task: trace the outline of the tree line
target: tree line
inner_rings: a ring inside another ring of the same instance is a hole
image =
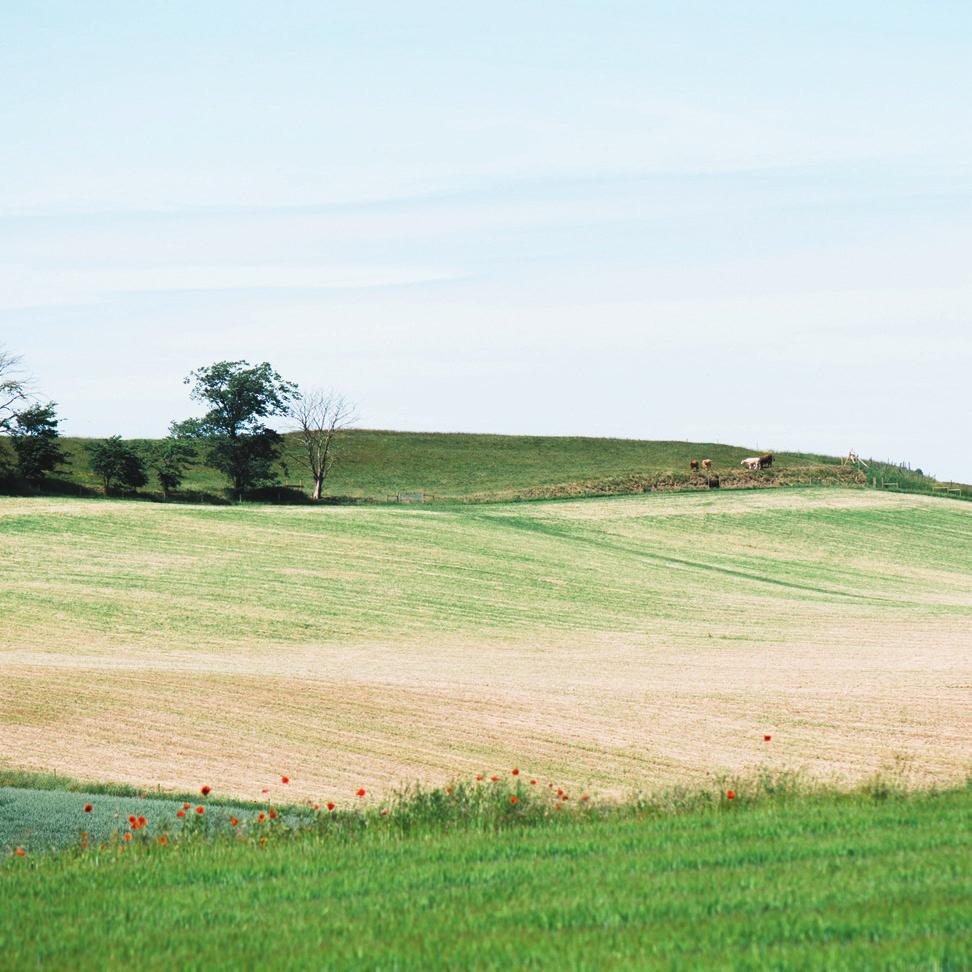
[[[352,425],[356,417],[354,406],[341,395],[314,389],[306,391],[277,373],[267,361],[254,365],[244,360],[218,362],[191,371],[184,381],[190,388],[190,398],[205,407],[203,415],[171,422],[167,437],[141,447],[117,435],[85,445],[90,469],[100,478],[106,495],[114,490],[134,491],[146,485],[154,472],[164,497],[179,489],[191,467],[200,461],[223,474],[233,495],[239,499],[256,489],[279,484],[277,465],[285,452],[305,468],[313,484],[311,497],[318,501],[337,454],[339,433]],[[0,481],[16,480],[35,489],[70,463],[69,457],[62,447],[57,403],[39,401],[18,357],[0,349],[0,434],[13,452],[0,447]],[[266,422],[274,418],[283,419],[295,435],[288,440]]]

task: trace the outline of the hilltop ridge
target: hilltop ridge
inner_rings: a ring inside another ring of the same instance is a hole
[[[403,496],[442,500],[525,499],[641,492],[662,489],[705,488],[706,480],[690,472],[690,459],[712,459],[712,471],[724,487],[825,484],[862,486],[870,482],[860,467],[842,466],[839,457],[723,443],[571,436],[539,436],[356,429],[341,433],[336,462],[325,486],[325,497],[386,502]],[[98,493],[99,478],[91,471],[84,446],[90,439],[67,437],[62,440],[72,463],[51,486],[53,491]],[[278,466],[279,483],[294,489],[258,492],[265,499],[300,499],[300,492],[310,490],[310,481],[301,464],[295,438],[289,434],[287,454]],[[192,467],[179,493],[188,498],[222,499],[226,485],[219,473],[200,464]],[[936,481],[930,478],[883,464],[873,468],[874,486],[889,478],[901,487],[930,492]],[[741,459],[763,451],[774,451],[774,467],[759,473],[747,473],[740,464]],[[154,494],[159,485],[152,480],[142,493]],[[132,440],[135,445],[147,446],[152,440]]]

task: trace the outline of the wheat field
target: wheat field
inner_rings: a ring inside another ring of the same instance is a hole
[[[205,781],[222,793],[251,798],[281,772],[291,776],[291,796],[348,796],[358,785],[380,794],[412,780],[435,784],[459,775],[515,765],[608,796],[772,768],[850,784],[891,769],[915,785],[956,783],[968,772],[972,633],[972,506],[955,501],[850,490],[812,489],[669,495],[463,507],[198,507],[83,499],[0,499],[0,762],[10,767],[181,790]]]

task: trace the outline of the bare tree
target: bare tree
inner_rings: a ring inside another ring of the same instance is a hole
[[[0,432],[9,432],[19,412],[28,405],[31,397],[29,383],[20,367],[21,357],[9,353],[0,348]]]
[[[356,407],[341,395],[317,389],[306,392],[300,392],[291,405],[289,415],[295,424],[294,430],[297,434],[297,449],[300,459],[310,471],[314,482],[312,499],[320,500],[323,485],[335,458],[334,443],[339,433],[352,426],[357,419]]]

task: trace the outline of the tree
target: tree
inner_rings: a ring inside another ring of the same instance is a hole
[[[339,432],[350,427],[357,420],[354,406],[340,395],[316,389],[305,393],[298,393],[292,402],[289,415],[295,423],[298,445],[296,450],[309,470],[313,479],[313,500],[320,500],[323,485],[335,458],[335,440]]]
[[[184,479],[187,468],[196,460],[195,450],[190,442],[170,436],[154,445],[149,457],[149,465],[157,475],[164,497],[168,498],[170,491],[178,489]]]
[[[225,474],[230,480],[237,496],[241,498],[247,489],[277,481],[274,464],[279,455],[282,438],[278,433],[264,424],[263,419],[287,414],[292,401],[298,394],[297,385],[284,380],[267,362],[252,366],[246,360],[218,362],[191,372],[184,382],[193,386],[191,398],[212,406],[204,416],[171,425],[171,433],[178,438],[199,438],[208,444],[207,463]]]
[[[10,426],[10,439],[18,461],[19,473],[26,482],[35,483],[42,479],[46,473],[51,472],[67,462],[67,457],[59,444],[59,420],[56,416],[55,403],[51,402],[44,406],[38,405],[20,410]]]
[[[102,478],[106,495],[114,483],[133,489],[144,486],[148,481],[143,458],[117,435],[102,441],[89,444],[86,448],[89,454],[89,462],[92,470]]]
[[[0,432],[9,432],[13,425],[20,411],[27,407],[30,396],[29,384],[20,368],[20,357],[0,349]]]

